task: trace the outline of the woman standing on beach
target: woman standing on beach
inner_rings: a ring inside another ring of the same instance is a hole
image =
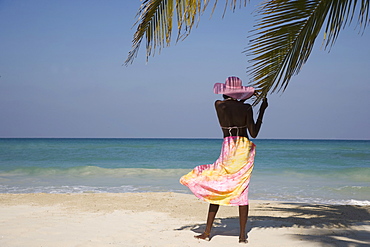
[[[210,233],[215,217],[220,205],[239,206],[239,218],[240,226],[239,243],[247,243],[246,236],[246,226],[249,208],[248,201],[248,193],[249,183],[254,163],[255,145],[249,140],[247,130],[253,138],[257,137],[261,126],[264,113],[268,105],[267,99],[264,99],[261,105],[258,117],[254,123],[252,105],[243,103],[248,99],[255,94],[254,88],[242,86],[242,81],[237,77],[228,77],[225,83],[216,83],[214,86],[214,93],[219,94],[223,94],[224,100],[217,100],[215,103],[218,119],[223,132],[224,139],[220,155],[214,164],[196,166],[190,173],[185,175],[180,179],[180,183],[186,186],[199,198],[210,203],[205,231],[200,235],[194,237],[198,239],[206,239],[210,240]]]

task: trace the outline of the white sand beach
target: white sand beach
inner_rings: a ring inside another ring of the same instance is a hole
[[[238,244],[238,207],[231,207],[221,206],[214,225],[211,242],[199,240],[192,238],[196,234],[201,233],[205,226],[205,221],[208,208],[208,204],[197,199],[193,195],[173,193],[136,193],[106,194],[102,193],[66,194],[0,194],[0,247],[33,247],[48,246],[57,247],[76,246],[80,247],[127,246],[241,246],[245,244]],[[370,246],[370,206],[336,205],[321,205],[264,201],[251,201],[248,225],[248,246],[295,246]]]

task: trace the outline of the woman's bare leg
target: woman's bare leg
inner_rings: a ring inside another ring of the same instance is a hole
[[[239,243],[247,243],[246,236],[246,225],[248,217],[249,205],[245,205],[243,206],[239,206],[239,218],[240,228]]]
[[[200,235],[195,236],[195,238],[202,239],[209,239],[210,234],[213,224],[215,217],[219,208],[219,205],[214,204],[210,204],[209,207],[208,215],[206,224],[206,228],[204,232]]]

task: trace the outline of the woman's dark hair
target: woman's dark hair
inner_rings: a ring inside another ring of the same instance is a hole
[[[233,98],[227,95],[223,94],[223,97],[224,99]]]

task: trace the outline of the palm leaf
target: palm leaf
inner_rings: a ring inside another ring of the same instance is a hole
[[[146,54],[147,60],[152,55],[154,55],[156,48],[160,49],[170,45],[173,27],[174,14],[176,15],[178,32],[177,37],[177,41],[185,39],[190,33],[194,24],[198,22],[201,14],[205,11],[210,1],[211,0],[144,0],[139,9],[137,15],[139,20],[134,24],[138,26],[132,42],[133,44],[132,49],[129,53],[125,63],[127,65],[133,62],[137,55],[142,41],[145,35],[146,43]],[[228,4],[233,11],[236,8],[238,0],[225,0],[225,12]],[[213,12],[219,0],[215,0],[212,12]],[[245,7],[247,0],[239,0],[241,6],[243,1]]]
[[[357,1],[353,0],[270,0],[262,4],[258,11],[261,16],[253,33],[249,48],[246,52],[253,57],[251,60],[252,64],[248,69],[248,73],[250,73],[253,80],[252,86],[256,87],[260,94],[256,102],[265,97],[270,93],[277,91],[285,90],[292,76],[298,73],[303,65],[307,60],[311,52],[316,39],[326,22],[326,28],[324,40],[325,47],[331,47],[335,42],[341,29],[346,25],[350,23],[357,9],[357,3],[362,2],[358,11],[358,22],[361,28],[365,28],[369,20],[368,14],[369,10],[369,0]]]

